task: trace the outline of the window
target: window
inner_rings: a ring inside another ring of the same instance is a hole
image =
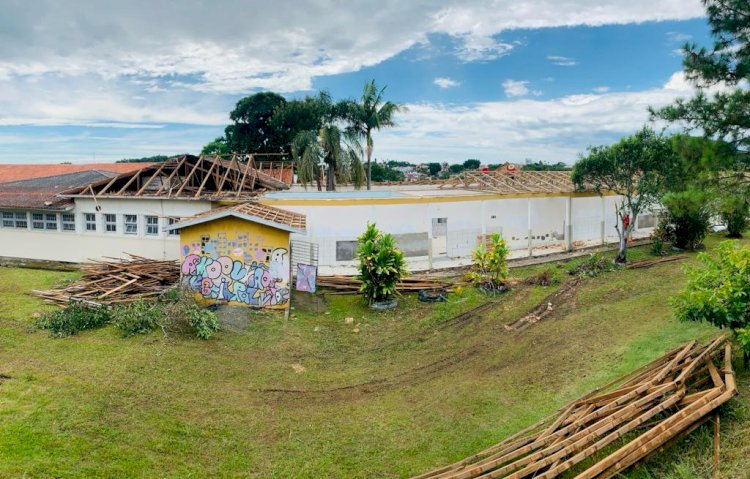
[[[97,230],[96,223],[96,215],[93,213],[84,213],[84,216],[85,230],[94,232]]]
[[[170,227],[180,221],[180,218],[175,217],[171,217],[169,218],[168,219],[168,224]],[[168,235],[171,236],[175,236],[179,235],[179,230],[170,230],[172,229],[168,230]]]
[[[44,215],[45,217],[45,229],[48,230],[57,230],[57,214],[53,213],[48,213]]]
[[[145,216],[146,225],[146,229],[145,233],[148,235],[158,235],[159,233],[158,229],[159,225],[159,218],[156,216]]]
[[[656,226],[657,219],[655,214],[651,213],[647,214],[643,214],[638,217],[638,229],[653,228]]]
[[[27,214],[24,212],[13,212],[3,211],[1,217],[2,215],[2,227],[7,228],[12,228],[27,229],[28,225]]]
[[[127,234],[133,235],[137,234],[138,230],[138,219],[137,215],[133,215],[125,214],[124,217],[124,233]]]
[[[105,232],[117,232],[116,216],[115,214],[104,214],[104,220]]]
[[[35,229],[44,229],[44,214],[40,213],[32,213],[32,228]]]
[[[74,214],[65,213],[61,214],[61,219],[62,231],[76,231],[75,216]]]
[[[206,247],[210,242],[210,236],[206,235],[202,235],[204,236],[201,236],[201,254],[205,254],[206,252]]]

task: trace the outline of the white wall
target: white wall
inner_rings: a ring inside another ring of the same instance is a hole
[[[167,234],[163,229],[168,223],[168,217],[183,218],[212,208],[210,202],[145,199],[99,199],[96,203],[90,198],[77,198],[74,209],[65,213],[75,214],[76,231],[63,231],[58,213],[58,230],[36,230],[31,228],[31,222],[28,229],[5,228],[0,225],[0,256],[57,261],[76,262],[107,257],[121,257],[125,252],[156,259],[179,259],[179,236]],[[124,226],[124,214],[137,215],[137,234],[126,234]],[[146,235],[146,215],[159,217],[159,230],[157,235]],[[116,232],[105,232],[103,214],[116,214]],[[84,213],[94,213],[96,220],[96,231],[86,231],[84,221]],[[100,212],[96,207],[98,203]]]

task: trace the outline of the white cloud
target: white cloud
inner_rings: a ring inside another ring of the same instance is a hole
[[[430,161],[456,161],[474,157],[486,162],[521,161],[525,158],[553,161],[573,162],[590,144],[609,144],[624,135],[632,134],[648,120],[648,106],[659,107],[670,103],[679,97],[691,97],[695,91],[681,72],[672,75],[662,87],[636,92],[610,92],[575,95],[549,100],[521,98],[511,101],[484,102],[468,105],[418,104],[409,105],[409,111],[397,118],[397,128],[380,132],[375,138],[376,156],[417,162]]]
[[[568,57],[562,56],[553,55],[546,58],[551,61],[554,65],[561,66],[574,66],[578,64],[574,59]]]
[[[433,83],[439,87],[445,89],[459,86],[461,83],[457,81],[447,77],[438,77],[434,79]]]
[[[693,38],[692,34],[687,34],[679,32],[667,32],[666,35],[670,42],[679,43],[683,43]]]
[[[610,89],[609,87],[605,86],[600,86],[593,88],[593,90],[596,93],[605,93],[609,91]]]
[[[525,81],[506,79],[502,84],[506,97],[522,97],[531,94],[535,96],[539,96],[543,93],[538,90],[530,90],[528,87],[529,82]]]

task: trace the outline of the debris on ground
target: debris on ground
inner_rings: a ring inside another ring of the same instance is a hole
[[[631,263],[626,266],[629,269],[633,269],[646,268],[651,267],[655,265],[668,262],[679,261],[686,259],[689,256],[685,255],[671,255],[673,256],[659,257],[661,258],[643,260]]]
[[[716,415],[719,407],[728,401],[737,393],[731,360],[732,348],[724,335],[705,346],[692,341],[582,397],[550,416],[499,443],[463,460],[418,476],[413,479],[447,479],[487,477],[498,478],[555,478],[573,469],[576,479],[611,478],[658,451],[670,442],[687,434]]]
[[[433,289],[423,289],[418,292],[418,299],[423,302],[443,302],[447,301],[447,290],[443,288],[435,288]]]
[[[317,278],[317,286],[335,290],[335,292],[328,294],[351,294],[358,293],[362,282],[353,276],[337,275],[339,276],[325,276]],[[418,292],[424,289],[429,289],[444,288],[447,284],[433,277],[419,276],[409,276],[401,279],[397,286],[398,291],[403,292]]]
[[[300,364],[298,363],[294,363],[296,364],[292,364],[291,366],[295,373],[300,374],[306,371],[306,368]]]
[[[574,279],[569,281],[556,291],[548,296],[523,317],[511,323],[505,325],[505,329],[509,331],[520,331],[542,320],[552,313],[556,307],[564,303],[574,295],[581,281],[580,279]]]
[[[131,302],[141,298],[155,298],[179,282],[180,274],[179,264],[175,261],[160,261],[130,254],[124,259],[109,259],[89,262],[81,266],[82,278],[62,288],[47,290],[32,290],[32,294],[41,298],[47,303],[66,306],[72,301],[78,301],[94,305],[108,305]]]

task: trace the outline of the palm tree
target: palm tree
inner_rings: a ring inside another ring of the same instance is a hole
[[[292,154],[296,162],[299,182],[305,185],[317,181],[318,190],[322,189],[323,164],[325,165],[326,191],[335,191],[336,179],[340,182],[347,182],[352,181],[357,189],[363,182],[364,173],[359,154],[361,148],[357,142],[351,130],[342,130],[339,126],[348,107],[342,102],[334,103],[326,92],[322,92],[315,100],[321,113],[319,124],[315,130],[303,130],[296,135],[292,142]]]
[[[348,102],[346,116],[350,124],[348,129],[365,141],[366,163],[366,175],[367,189],[371,190],[371,160],[374,147],[372,135],[373,130],[379,130],[384,127],[395,126],[393,118],[396,113],[406,111],[406,107],[389,101],[383,103],[383,95],[387,85],[379,89],[373,79],[365,84],[361,100]]]

